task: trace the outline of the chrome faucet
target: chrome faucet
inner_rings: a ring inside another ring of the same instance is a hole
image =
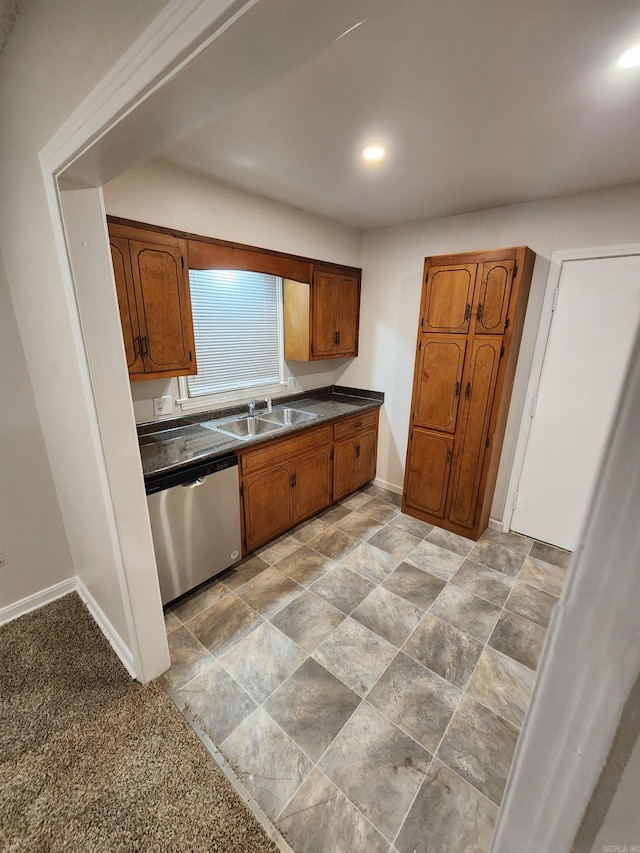
[[[269,414],[272,412],[272,402],[270,397],[266,397],[265,396],[264,401],[266,405],[266,413]]]
[[[257,402],[256,398],[253,398],[248,404],[248,412],[250,417],[254,416],[255,410],[255,409]]]

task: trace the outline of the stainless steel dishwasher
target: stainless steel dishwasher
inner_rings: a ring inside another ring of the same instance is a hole
[[[207,580],[230,566],[241,557],[240,511],[237,458],[234,454],[183,470],[156,477],[145,484],[162,599],[165,604]]]

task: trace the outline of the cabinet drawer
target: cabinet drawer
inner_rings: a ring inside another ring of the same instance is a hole
[[[362,430],[369,429],[377,427],[379,413],[377,409],[363,413],[338,422],[334,424],[333,431],[334,440],[338,440],[349,437]]]
[[[240,462],[242,474],[248,474],[286,459],[302,454],[319,446],[330,443],[331,439],[331,424],[316,429],[306,430],[302,433],[293,437],[275,440],[264,444],[254,450],[250,450],[242,454]]]

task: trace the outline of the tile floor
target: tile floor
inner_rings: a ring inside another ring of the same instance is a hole
[[[166,624],[172,662],[168,680],[297,853],[377,851],[459,853],[488,851],[518,735],[528,704],[551,612],[561,591],[570,555],[521,536],[488,530],[477,543],[401,514],[398,496],[371,485],[275,541],[166,610]]]

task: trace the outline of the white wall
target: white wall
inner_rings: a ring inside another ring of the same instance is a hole
[[[530,367],[551,253],[557,250],[640,242],[640,184],[628,187],[524,204],[367,232],[363,239],[363,282],[360,339],[360,357],[335,373],[335,382],[381,390],[387,394],[382,408],[378,478],[398,487],[402,486],[405,459],[423,265],[425,256],[528,244],[537,254],[537,258],[492,513],[493,518],[502,520],[507,488]]]
[[[86,379],[79,367],[75,346],[78,342],[78,328],[72,321],[76,308],[64,292],[37,153],[77,105],[164,4],[164,0],[110,0],[109,4],[98,0],[27,0],[14,32],[0,60],[0,146],[0,244],[17,324],[27,363],[57,497],[48,483],[40,437],[32,427],[30,440],[25,436],[20,456],[25,465],[25,482],[32,484],[32,502],[38,509],[30,524],[22,524],[12,545],[12,558],[26,574],[30,565],[60,562],[63,575],[78,574],[85,566],[113,581],[106,584],[109,592],[99,605],[126,643],[128,634],[122,601],[115,578],[107,516],[100,479],[99,455],[95,439],[97,428],[95,414],[90,407]],[[16,480],[16,469],[10,469],[10,476],[0,478],[0,506],[15,499],[10,491]],[[7,364],[20,364],[20,354],[1,341]],[[52,539],[48,541],[36,522],[39,516],[48,516]],[[72,569],[57,519],[61,513],[74,568]],[[34,585],[48,585],[50,577],[34,577]],[[14,584],[12,595],[22,595],[26,587]],[[36,476],[43,470],[43,486],[36,485]],[[11,406],[18,392],[10,391]],[[33,425],[33,413],[26,419]]]
[[[103,187],[106,210],[109,214],[161,226],[170,227],[187,232],[359,267],[361,263],[361,232],[256,195],[224,186],[204,176],[193,174],[161,162],[149,162],[122,175]],[[137,423],[154,420],[152,398],[168,395],[175,400],[179,396],[177,379],[132,382],[131,388]],[[341,362],[319,363],[287,362],[287,374],[293,378],[293,387],[285,392],[308,390],[332,383],[335,368],[345,365],[346,360]],[[181,413],[177,406],[173,416]]]
[[[5,564],[0,571],[0,609],[73,576],[74,570],[59,509],[52,476],[34,400],[32,387],[11,301],[3,263],[0,257],[0,398],[3,402],[0,408],[0,550],[4,552]]]

